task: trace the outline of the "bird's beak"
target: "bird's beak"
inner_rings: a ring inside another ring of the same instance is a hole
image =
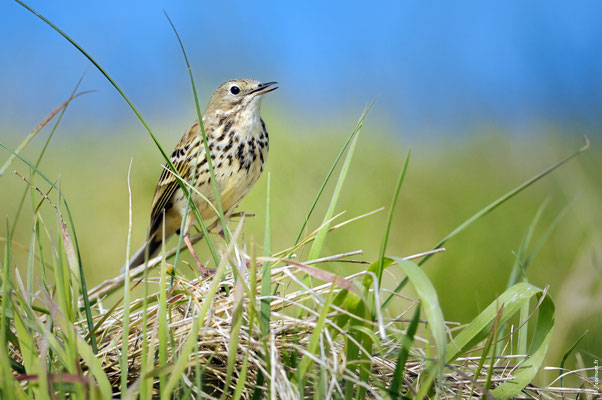
[[[249,93],[249,94],[262,95],[273,91],[277,89],[278,89],[278,87],[273,85],[275,85],[279,83],[277,82],[269,82],[265,83],[260,83],[258,87],[250,92]],[[273,86],[275,87],[270,87]]]

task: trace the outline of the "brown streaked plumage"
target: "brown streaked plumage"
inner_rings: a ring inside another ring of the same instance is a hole
[[[263,170],[268,152],[268,134],[260,114],[262,95],[277,89],[276,82],[262,83],[252,79],[236,79],[223,84],[214,92],[202,117],[215,175],[224,213],[228,216],[257,181]],[[168,166],[164,166],[152,201],[150,225],[148,240],[129,262],[130,268],[144,263],[148,246],[148,257],[152,256],[158,251],[162,238],[163,223],[165,227],[165,239],[179,232],[185,212],[187,200],[176,178]],[[171,160],[180,176],[192,184],[213,206],[196,193],[192,193],[192,198],[204,221],[217,216],[213,208],[217,206],[199,123],[197,120],[183,135],[171,155]],[[194,215],[190,207],[184,227],[184,239],[202,272],[207,272],[198,260],[190,243],[188,234],[189,228],[194,219]]]

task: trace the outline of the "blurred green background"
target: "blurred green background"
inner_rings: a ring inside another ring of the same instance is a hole
[[[260,2],[252,7],[236,2],[228,5],[160,2],[50,3],[30,2],[65,29],[104,65],[136,103],[168,153],[196,116],[181,53],[160,9],[166,8],[180,30],[190,55],[203,106],[214,88],[225,80],[243,76],[280,81],[282,88],[265,98],[262,112],[271,136],[267,171],[240,207],[258,216],[246,223],[246,238],[262,243],[267,172],[272,176],[273,250],[290,247],[328,169],[367,102],[379,97],[365,124],[338,210],[346,212],[341,221],[388,205],[406,151],[412,147],[412,157],[394,220],[388,255],[404,256],[427,250],[466,219],[506,192],[582,146],[584,133],[591,138],[591,149],[516,197],[446,244],[447,251],[432,258],[424,267],[437,287],[446,320],[468,322],[504,290],[520,243],[541,203],[550,199],[533,240],[537,241],[567,203],[573,202],[526,272],[535,286],[548,286],[557,306],[556,327],[547,365],[558,365],[562,356],[583,332],[590,330],[569,360],[569,366],[591,366],[602,357],[602,153],[600,149],[602,62],[598,1],[567,5],[561,1],[507,2],[490,5],[467,1],[432,4],[378,1],[369,7],[339,2],[323,5],[313,2],[297,7]],[[132,157],[133,247],[139,246],[145,235],[152,196],[160,170],[161,156],[125,103],[97,71],[90,69],[81,88],[101,90],[78,99],[70,106],[40,167],[49,178],[58,180],[73,213],[89,286],[116,275],[125,261],[128,212],[127,170]],[[15,3],[0,3],[0,50],[4,56],[0,68],[0,142],[12,150],[53,109],[65,100],[89,62],[55,33]],[[362,259],[373,261],[377,256],[386,216],[386,210],[330,234],[324,254],[364,249]],[[25,183],[10,171],[0,178],[0,215],[12,223]],[[32,205],[27,197],[14,240],[27,248],[31,231]],[[49,131],[48,126],[23,153],[29,160],[36,159]],[[329,196],[324,197],[308,227],[319,225]],[[26,266],[27,252],[15,246],[13,265]],[[359,266],[328,265],[341,274],[356,272]],[[55,224],[52,207],[42,208],[48,227]],[[28,172],[18,160],[12,166],[28,177]],[[196,246],[208,259],[204,243]],[[9,155],[0,149],[0,163]],[[35,179],[45,191],[49,186]]]

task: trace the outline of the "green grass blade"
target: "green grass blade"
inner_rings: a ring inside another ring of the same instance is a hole
[[[76,95],[78,89],[85,75],[85,71],[84,73],[80,78],[72,92],[69,100],[64,103],[59,115],[42,149],[35,164],[38,168],[49,145],[66,111],[71,100],[80,95],[87,93],[92,91],[82,92]],[[23,193],[19,202],[11,230],[11,234],[14,234],[24,202],[28,189],[26,188]],[[45,125],[45,121],[50,121],[50,118],[46,118],[38,127],[42,127]],[[33,176],[30,176],[30,180],[33,182],[34,181]],[[12,154],[11,157],[15,157]]]
[[[270,301],[267,297],[271,294],[272,290],[271,281],[271,262],[267,261],[262,264],[261,294],[262,298],[261,303],[260,322],[262,334],[267,340],[269,330],[270,318]],[[266,194],[266,215],[264,233],[264,255],[268,258],[271,254],[271,207],[270,203],[271,181],[271,176],[268,174]]]
[[[268,298],[272,292],[271,277],[272,264],[269,260],[262,263],[261,276],[261,298],[259,313],[259,322],[261,334],[261,339],[264,349],[264,354],[268,354],[269,341],[269,330],[271,315],[271,300]],[[272,251],[271,220],[271,175],[269,172],[267,177],[266,200],[265,222],[264,231],[264,256],[269,257]],[[259,388],[265,383],[265,376],[259,369],[257,379],[257,386],[253,394],[252,399],[257,400],[262,397],[262,390]],[[270,357],[265,358],[267,370],[270,371]],[[255,266],[255,259],[252,259],[252,265]],[[267,397],[270,395],[268,385]],[[256,277],[252,273],[251,277]],[[253,278],[251,282],[256,282]]]
[[[71,101],[80,96],[84,94],[90,93],[93,91],[86,91],[75,94],[72,94],[70,98],[54,110],[32,131],[17,147],[14,151],[0,168],[0,176],[2,176],[10,166],[10,165],[15,159],[17,154],[19,154],[42,129],[53,118],[60,112],[63,111],[64,112]]]
[[[238,279],[237,279],[235,288],[233,309],[231,321],[231,329],[227,365],[227,370],[224,388],[221,398],[225,400],[228,394],[233,372],[236,364],[236,360],[239,349],[239,343],[240,335],[243,319],[243,314],[244,286],[242,282],[243,277],[240,274]]]
[[[94,326],[92,318],[91,305],[88,296],[88,292],[79,244],[72,215],[69,206],[63,196],[63,201],[68,218],[71,230],[76,253],[77,255],[77,262],[79,266],[79,274],[81,287],[81,291],[83,300],[87,326],[90,333],[90,342],[95,355],[98,351],[96,339],[93,328]],[[75,298],[74,301],[78,301]]]
[[[438,369],[435,364],[431,364],[421,373],[421,379],[419,383],[421,385],[416,389],[419,389],[417,395],[413,397],[416,400],[428,399],[432,398],[439,399],[441,396],[435,396],[431,395],[432,390],[432,386],[439,375]]]
[[[425,272],[414,263],[397,257],[391,257],[402,269],[412,283],[419,297],[424,314],[428,322],[432,337],[437,349],[437,361],[442,366],[444,361],[446,348],[446,329],[445,322],[441,308],[439,303],[437,294],[431,282]]]
[[[497,316],[492,329],[493,339],[492,337],[491,355],[490,359],[491,359],[487,374],[486,381],[484,386],[484,390],[488,391],[491,386],[492,378],[494,370],[495,365],[495,361],[497,357],[497,348],[496,344],[498,343],[499,331],[500,333],[499,326],[499,320],[504,309],[500,309],[500,311]],[[477,376],[475,373],[475,379]],[[487,354],[487,352],[484,353]]]
[[[536,225],[547,203],[542,204],[530,226],[524,240],[519,249],[508,285],[517,283],[522,275],[526,279],[526,270],[536,255],[575,200],[575,198],[563,208],[542,235],[528,255],[524,257],[533,234]],[[517,346],[517,352],[520,354],[526,354],[528,337],[528,329],[529,305],[527,303],[522,306],[520,316]]]
[[[564,206],[536,243],[531,251],[525,259],[521,264],[523,270],[526,270],[539,251],[552,233],[558,224],[566,214],[576,199],[576,197],[570,202]]]
[[[142,333],[141,360],[140,371],[141,375],[144,374],[152,369],[154,358],[154,341],[152,338],[149,345],[148,323],[149,311],[148,312],[149,300],[149,288],[148,277],[149,269],[144,267],[143,286],[144,291],[142,305]],[[140,399],[143,400],[151,399],[152,391],[152,379],[147,378],[141,382],[140,393]]]
[[[527,354],[529,325],[529,302],[527,301],[522,304],[520,309],[519,320],[519,324],[517,344],[517,353],[522,355]]]
[[[409,357],[409,353],[414,344],[414,337],[418,326],[420,314],[420,304],[419,302],[406,333],[402,338],[402,346],[399,352],[393,377],[391,384],[388,390],[390,395],[394,399],[401,398],[401,390],[403,386],[403,379],[405,372],[405,366]]]
[[[405,176],[411,154],[411,148],[408,151],[401,170],[393,196],[387,219],[384,235],[381,245],[378,262],[377,276],[378,278],[378,287],[381,287],[382,274],[385,267],[384,264],[386,250],[388,241],[394,213],[397,203],[399,195]]]
[[[529,347],[529,358],[523,362],[520,369],[515,373],[513,379],[505,382],[490,392],[497,399],[508,399],[513,398],[519,394],[521,390],[527,386],[534,378],[542,365],[551,341],[554,324],[554,317],[555,307],[551,298],[544,293],[542,293],[543,298],[539,307],[537,323],[533,339]]]
[[[67,321],[72,322],[74,321],[73,310],[71,305],[70,296],[71,296],[69,282],[69,274],[64,264],[63,253],[57,251],[55,257],[54,276],[56,293],[55,293],[58,305],[58,309],[64,314]],[[60,248],[62,244],[62,237],[57,234],[59,244],[56,248]],[[67,344],[72,343],[67,340]]]
[[[164,10],[164,13],[176,36],[180,46],[187,67],[194,98],[196,110],[206,155],[210,155],[211,154],[208,143],[201,112],[195,83],[191,67],[182,41],[173,23],[166,12]],[[210,175],[218,210],[218,215],[222,223],[224,234],[227,241],[229,237],[229,233],[227,230],[227,226],[222,205],[220,191],[215,176],[212,158],[211,156],[206,156],[207,164],[209,168]]]
[[[472,320],[470,324],[459,333],[447,347],[446,362],[451,362],[469,350],[486,337],[490,330],[499,308],[503,304],[505,310],[499,323],[504,323],[519,311],[523,304],[528,301],[534,296],[542,292],[542,290],[528,283],[523,282],[516,285],[505,291],[501,295],[476,317]]]
[[[326,318],[330,309],[330,306],[334,298],[334,294],[336,286],[333,284],[325,303],[324,303],[312,334],[306,351],[312,354],[316,354],[320,339],[326,324]],[[300,386],[303,386],[306,379],[306,374],[313,364],[313,360],[306,354],[304,354],[297,371],[297,375]]]
[[[47,348],[49,348],[56,353],[56,363],[66,366],[70,363],[64,350],[64,346],[56,338],[48,326],[52,324],[52,321],[47,321],[47,324],[42,321],[34,311],[40,311],[40,308],[36,307],[31,307],[25,300],[28,296],[27,292],[24,291],[22,285],[20,285],[18,290],[14,291],[15,296],[19,296],[19,302],[22,306],[22,309],[26,315],[25,321],[29,322],[31,329],[39,333],[47,343]],[[40,366],[44,367],[43,357],[45,352],[43,350],[38,359]],[[43,310],[44,314],[49,314],[49,311]],[[41,278],[45,279],[45,275]],[[48,355],[46,350],[46,356]]]
[[[36,233],[37,217],[34,221],[33,228],[31,231],[28,252],[26,283],[28,292],[33,293],[34,281],[35,262],[36,246]],[[33,297],[28,297],[27,301],[30,306],[33,302]]]
[[[167,307],[167,275],[166,271],[167,267],[164,255],[165,253],[165,225],[163,222],[162,227],[162,234],[161,249],[162,259],[160,265],[159,301],[158,319],[159,321],[158,333],[159,341],[159,368],[167,366],[168,348],[168,339],[167,316],[168,312]],[[161,391],[166,386],[166,376],[161,374],[159,387]]]
[[[12,298],[13,319],[19,344],[19,348],[25,369],[24,373],[31,375],[36,375],[40,377],[38,385],[32,387],[33,393],[36,399],[40,399],[44,400],[49,398],[48,388],[45,381],[46,373],[43,369],[44,363],[40,363],[38,355],[38,349],[36,346],[35,333],[26,326],[25,321],[29,322],[27,312],[22,316],[15,301]],[[23,302],[23,298],[19,297],[18,301]],[[22,292],[22,283],[21,290]]]
[[[92,350],[88,343],[80,336],[76,334],[75,341],[77,345],[77,351],[88,367],[91,374],[94,378],[98,386],[103,399],[108,399],[112,398],[112,392],[111,385],[103,369],[101,361]]]
[[[450,363],[470,350],[487,336],[491,330],[497,315],[500,306],[503,305],[503,313],[499,320],[499,324],[505,323],[518,312],[534,296],[539,297],[540,304],[537,310],[537,326],[531,343],[529,347],[529,357],[522,363],[521,368],[516,371],[512,380],[506,381],[491,392],[496,399],[507,399],[517,395],[527,384],[531,382],[541,366],[549,345],[554,324],[554,304],[550,297],[546,295],[544,291],[530,284],[523,282],[509,288],[484,310],[466,327],[459,333],[447,347],[446,354],[446,362]]]
[[[573,153],[544,170],[502,196],[480,210],[457,227],[433,247],[433,249],[441,248],[447,241],[463,231],[469,226],[495,209],[522,191],[567,162],[585,151],[589,148],[589,140],[585,137],[585,145]],[[395,289],[393,293],[398,293],[407,283],[407,278],[404,278]],[[429,260],[432,255],[431,253],[421,260],[417,265],[422,266],[425,262]],[[383,304],[383,308],[393,299],[394,294],[390,294]]]
[[[68,269],[65,271],[69,273],[69,288],[71,293],[73,293],[70,306],[75,310],[77,310],[77,297],[81,290],[80,283],[81,285],[81,280],[79,262],[77,255],[77,252],[74,246],[73,241],[61,214],[57,212],[57,216],[59,220],[62,237],[62,241],[64,253],[66,260]],[[73,316],[75,319],[75,312]]]
[[[249,264],[249,290],[248,294],[249,304],[247,311],[248,319],[248,331],[250,336],[252,336],[254,329],[255,320],[257,313],[259,309],[257,302],[257,265],[256,248],[254,243],[252,243]]]
[[[346,344],[346,359],[350,362],[357,360],[359,357],[359,348],[354,341],[348,340]],[[347,380],[345,384],[345,400],[349,400],[353,399],[353,395],[355,391],[355,386],[351,380]],[[354,340],[358,342],[359,334],[352,332],[351,334]],[[355,367],[353,365],[349,365],[348,369],[355,373],[357,372]]]
[[[293,246],[294,247],[298,244],[301,238],[309,220],[320,198],[336,167],[338,163],[345,151],[357,134],[361,128],[361,126],[365,117],[370,110],[374,104],[374,101],[368,105],[368,106],[364,111],[360,119],[356,125],[352,133],[348,138],[339,152],[325,178],[306,216],[301,228],[298,233],[297,237]]]
[[[11,297],[12,313],[13,321],[18,341],[18,348],[21,354],[23,364],[27,373],[31,375],[34,374],[38,374],[40,370],[37,357],[37,350],[35,345],[35,341],[25,324],[26,318],[22,317],[17,305]]]
[[[328,232],[330,224],[326,222],[331,220],[334,214],[337,202],[344,185],[345,181],[354,152],[358,137],[365,118],[373,103],[365,109],[360,118],[356,126],[352,135],[352,139],[340,172],[338,180],[332,195],[328,209],[323,219],[322,227],[316,236],[309,253],[309,259],[315,259],[319,258],[323,246]]]
[[[2,289],[2,299],[0,307],[0,374],[2,393],[7,399],[15,396],[16,385],[11,372],[11,364],[8,349],[8,334],[7,330],[10,325],[8,318],[8,311],[10,302],[7,297],[10,292],[9,288],[10,284],[11,245],[12,239],[7,221],[6,229],[7,235],[3,264],[3,273],[1,285]]]
[[[589,141],[586,137],[586,142],[584,146],[568,156],[554,164],[546,169],[505,194],[482,209],[464,222],[445,237],[441,241],[435,245],[434,249],[442,247],[447,241],[461,232],[469,226],[501,205],[522,191],[567,162],[585,151],[589,148]],[[424,264],[431,256],[427,256],[418,264],[420,265]]]
[[[238,381],[236,385],[235,390],[232,396],[232,400],[238,400],[242,397],[242,392],[247,381],[248,356],[248,352],[244,358],[242,367],[239,373]]]
[[[563,379],[565,370],[564,369],[565,364],[567,360],[570,355],[582,340],[589,332],[589,330],[585,330],[575,342],[563,356],[560,364],[558,374],[559,372],[559,386],[563,388]]]
[[[523,262],[524,256],[527,252],[536,227],[545,209],[550,201],[548,197],[538,209],[524,237],[518,250],[512,270],[506,287],[509,288],[519,282],[520,277],[524,275],[525,268],[523,268]]]
[[[495,359],[495,348],[496,348],[498,328],[501,317],[503,314],[503,309],[504,305],[502,304],[500,308],[495,317],[494,322],[482,351],[480,360],[474,373],[474,381],[471,388],[470,395],[472,396],[474,386],[478,379],[480,375],[481,371],[489,353],[489,351],[493,346],[492,352],[493,354],[491,358],[490,369],[489,367],[488,372],[487,383],[482,387],[486,391],[489,387],[492,369]]]

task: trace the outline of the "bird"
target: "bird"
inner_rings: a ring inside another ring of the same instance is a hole
[[[265,123],[261,117],[260,110],[263,95],[278,89],[277,82],[262,83],[254,79],[234,79],[220,85],[211,96],[202,118],[211,160],[224,214],[227,218],[256,183],[264,169],[269,147],[269,138]],[[210,275],[210,271],[201,264],[192,246],[189,230],[195,219],[191,205],[186,212],[188,200],[171,168],[164,164],[152,201],[150,221],[147,240],[130,259],[128,267],[133,268],[142,264],[157,253],[163,240],[167,240],[175,234],[183,233],[183,240],[191,253],[201,273],[205,276]],[[185,132],[171,154],[170,159],[180,176],[196,189],[202,196],[189,189],[192,200],[196,206],[204,222],[216,217],[217,202],[210,174],[207,155],[202,137],[200,124],[197,119]],[[182,221],[185,217],[185,222],[181,233]]]

